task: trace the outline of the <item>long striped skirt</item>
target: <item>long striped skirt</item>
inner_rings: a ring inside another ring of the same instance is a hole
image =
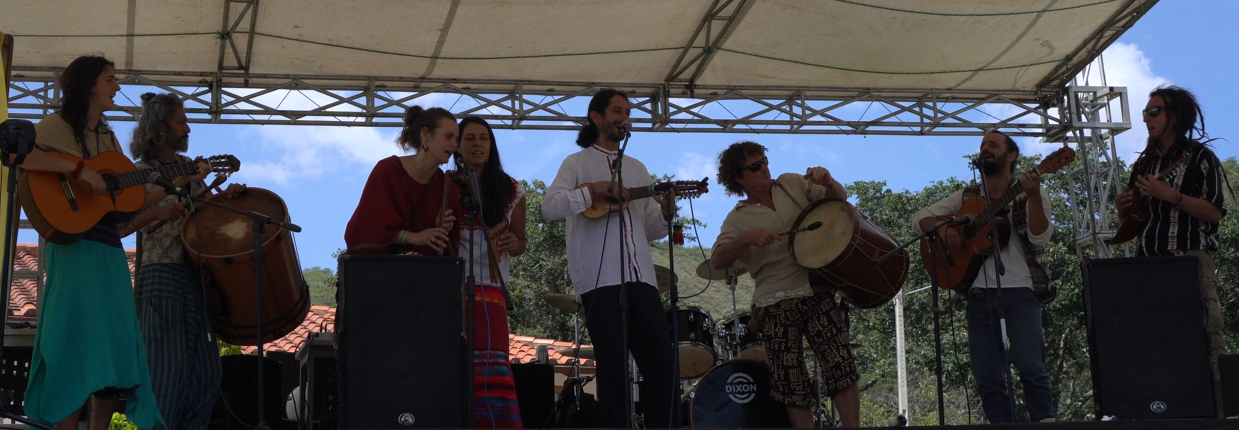
[[[508,351],[509,343],[507,314],[501,290],[496,287],[479,285],[477,289],[474,310],[475,329],[474,334],[474,428],[519,428],[523,427],[515,389],[512,371],[508,361]]]

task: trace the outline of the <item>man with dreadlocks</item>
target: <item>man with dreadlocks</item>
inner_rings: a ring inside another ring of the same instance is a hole
[[[155,184],[147,184],[147,207],[121,226],[123,236],[139,231],[139,258],[134,290],[138,314],[148,355],[152,384],[159,411],[170,429],[206,429],[215,402],[222,373],[220,360],[204,298],[197,266],[187,257],[179,235],[185,208],[177,196],[167,194]],[[142,95],[142,110],[130,144],[130,151],[139,169],[192,161],[183,154],[188,148],[189,127],[182,101],[173,94],[146,93]],[[174,184],[195,193],[205,187],[202,180],[211,170],[204,162],[196,173],[175,178]],[[244,185],[232,184],[223,192],[227,198],[244,190]]]
[[[1133,188],[1150,197],[1143,208],[1148,214],[1147,225],[1138,237],[1138,256],[1194,256],[1200,260],[1201,295],[1206,311],[1205,325],[1210,339],[1209,358],[1213,373],[1218,418],[1224,417],[1218,359],[1227,350],[1222,334],[1223,320],[1217,290],[1218,279],[1213,260],[1219,246],[1218,233],[1220,222],[1226,213],[1223,189],[1225,185],[1221,162],[1208,145],[1211,140],[1205,130],[1204,113],[1191,91],[1175,86],[1165,86],[1153,90],[1142,114],[1149,134],[1146,147],[1132,167],[1132,174],[1126,190],[1115,199],[1120,220],[1126,220],[1133,209]]]

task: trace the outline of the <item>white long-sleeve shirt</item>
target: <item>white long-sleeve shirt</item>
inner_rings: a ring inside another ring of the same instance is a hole
[[[661,215],[660,206],[651,198],[632,201],[625,210],[597,219],[588,219],[580,214],[592,204],[592,196],[588,189],[577,188],[582,184],[612,180],[612,162],[618,153],[593,145],[567,157],[562,164],[555,179],[546,191],[542,205],[542,215],[546,221],[566,218],[566,237],[570,277],[579,301],[580,295],[602,286],[621,284],[621,273],[625,282],[643,282],[655,287],[657,281],[648,242],[666,237],[668,224]],[[649,186],[653,182],[647,168],[636,159],[625,155],[621,168],[624,188]],[[625,256],[621,262],[621,239],[625,244]],[[624,225],[621,230],[621,217]]]
[[[1001,249],[999,254],[1006,271],[1000,279],[1002,288],[1033,288],[1032,280],[1025,256],[1025,250],[1023,244],[1015,232],[1014,222],[1008,224],[1011,230],[1011,237],[1006,247]],[[960,190],[931,206],[921,210],[914,215],[912,221],[913,230],[918,234],[924,233],[919,224],[922,219],[935,216],[955,215],[963,205],[963,190]],[[998,286],[995,277],[994,259],[986,257],[980,272],[973,282],[969,289],[978,288],[994,288]],[[1041,235],[1033,235],[1030,228],[1028,240],[1035,245],[1043,247],[1048,244],[1054,231],[1052,222]],[[1048,220],[1051,214],[1050,201],[1046,189],[1042,186],[1041,193],[1045,216]],[[1015,204],[1025,204],[1025,210],[1028,210],[1026,199],[1020,198]],[[968,262],[960,262],[957,257],[956,264],[965,264]],[[981,188],[982,195],[986,195],[986,190]]]

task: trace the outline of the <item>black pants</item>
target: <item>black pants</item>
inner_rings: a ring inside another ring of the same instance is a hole
[[[586,314],[586,325],[592,341],[597,359],[596,391],[598,395],[598,425],[604,428],[625,428],[626,411],[625,398],[625,381],[629,350],[645,382],[648,399],[644,398],[646,428],[670,428],[674,422],[677,426],[675,390],[678,381],[674,376],[674,358],[666,316],[656,288],[646,283],[627,283],[626,287],[628,322],[628,351],[623,350],[622,312],[620,307],[621,289],[619,285],[601,287],[580,296]]]

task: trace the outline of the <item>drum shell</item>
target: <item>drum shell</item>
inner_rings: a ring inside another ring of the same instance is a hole
[[[798,264],[810,270],[810,284],[833,288],[857,308],[875,308],[891,300],[901,289],[907,278],[910,260],[908,252],[844,200],[832,196],[811,203],[798,217],[793,228],[800,229],[807,217],[822,205],[834,202],[844,205],[850,210],[851,238],[843,252],[825,265],[818,267],[807,265],[797,258],[796,246],[797,234],[791,235],[788,245],[789,251]],[[878,265],[874,260],[892,252],[896,253]]]
[[[711,331],[713,327],[712,319],[708,312],[698,307],[687,307],[678,309],[675,329],[679,334],[675,338],[678,344],[678,351],[680,367],[679,378],[692,378],[700,376],[711,368],[717,358],[714,341],[714,337]],[[669,330],[673,321],[671,310],[666,310]]]
[[[740,337],[738,344],[734,345],[737,358],[765,362],[767,362],[768,357],[762,335],[759,331],[750,329],[747,325],[751,318],[750,314],[746,312],[738,315],[740,325],[744,327],[745,331],[744,335]],[[733,317],[722,322],[719,334],[723,344],[727,344],[731,347],[728,343],[730,339],[722,338],[725,336],[731,337],[736,333],[737,329],[736,322],[738,317]]]
[[[257,311],[253,259],[254,238],[252,222],[249,217],[206,205],[199,205],[196,212],[187,216],[182,224],[181,235],[190,259],[201,264],[212,280],[207,288],[206,302],[217,336],[225,342],[236,345],[250,346],[258,344]],[[290,232],[279,226],[266,224],[262,237],[262,271],[263,343],[274,341],[288,334],[305,319],[310,307],[308,287],[301,272],[294,241]],[[287,208],[279,196],[268,190],[252,187],[233,198],[224,198],[220,195],[211,196],[209,200],[240,209],[257,212],[285,222],[290,221]]]
[[[758,361],[738,359],[723,362],[708,371],[682,401],[681,405],[685,427],[706,428],[785,428],[791,426],[785,406],[770,397],[771,387],[770,371],[767,365]]]

